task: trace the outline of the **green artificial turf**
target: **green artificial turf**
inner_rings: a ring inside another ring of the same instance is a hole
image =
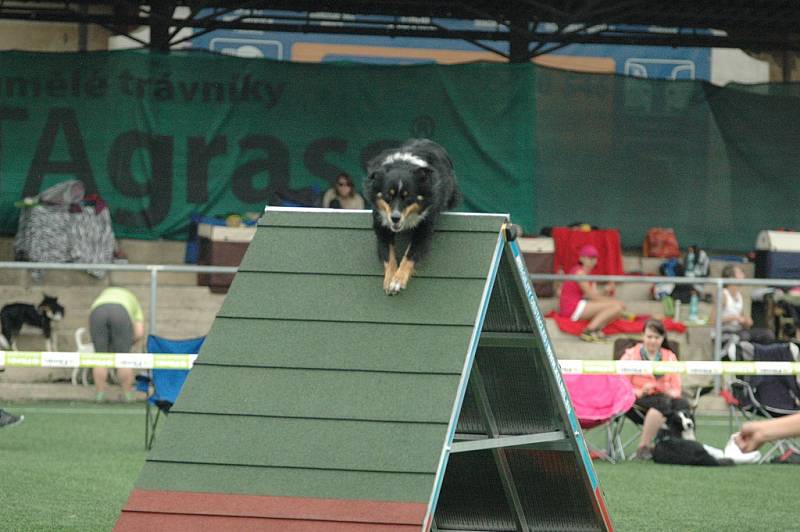
[[[596,460],[595,467],[615,529],[620,532],[667,531],[784,531],[800,529],[800,522],[797,517],[797,492],[800,467],[793,465],[764,464],[721,467],[678,466],[635,461],[614,464]],[[699,442],[723,449],[730,435],[727,417],[699,417],[697,421],[697,438]],[[602,430],[595,429],[587,433],[587,439],[600,445],[603,436]],[[628,423],[624,435],[628,438],[632,433]],[[635,449],[635,441],[630,451]]]
[[[27,531],[111,531],[144,463],[144,407],[141,403],[134,405],[95,405],[87,403],[48,402],[2,405],[12,412],[25,414],[26,420],[21,426],[0,430],[0,506],[3,510],[0,530]],[[798,530],[797,491],[800,467],[788,465],[745,466],[710,468],[660,465],[649,462],[628,462],[613,464],[597,461],[595,465],[613,522],[617,531],[697,531]],[[728,438],[726,418],[699,418],[698,440],[722,448]],[[602,440],[602,431],[596,429],[586,434],[590,441]]]
[[[111,531],[144,462],[144,405],[95,405],[91,403],[47,403],[2,405],[11,413],[25,415],[25,421],[18,426],[0,429],[0,507],[2,511],[0,530],[31,531],[47,530],[60,531]]]

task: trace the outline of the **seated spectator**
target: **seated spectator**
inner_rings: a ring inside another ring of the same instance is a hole
[[[129,353],[133,344],[144,336],[144,316],[139,302],[135,295],[127,289],[119,287],[108,287],[102,291],[90,307],[89,328],[95,352]],[[106,400],[108,368],[96,367],[92,369],[96,392],[96,402],[102,402]],[[126,402],[134,400],[135,394],[133,390],[134,374],[131,368],[118,368],[117,372]]]
[[[589,320],[587,327],[581,335],[581,339],[588,341],[597,341],[606,338],[601,329],[619,317],[625,309],[624,302],[609,297],[614,285],[607,285],[604,294],[598,290],[596,282],[592,281],[566,281],[562,284],[559,300],[559,315],[569,317],[572,321]],[[580,247],[578,263],[566,273],[576,275],[588,275],[597,264],[598,256],[598,250],[591,243]]]
[[[689,402],[682,397],[681,377],[677,374],[657,375],[628,375],[636,396],[635,406],[645,412],[641,435],[636,454],[637,459],[651,459],[654,439],[667,418],[675,412],[689,409]],[[677,361],[677,357],[667,346],[666,330],[661,320],[651,319],[645,323],[642,341],[627,349],[619,359],[623,360]]]
[[[340,173],[337,177],[334,186],[326,191],[323,196],[322,205],[325,208],[350,209],[364,209],[364,199],[355,189],[352,178],[347,173]]]
[[[767,328],[753,328],[753,319],[744,313],[744,304],[740,286],[735,284],[725,284],[723,290],[723,298],[721,308],[721,319],[722,337],[724,343],[736,335],[740,341],[748,341],[758,343],[769,343],[775,340],[774,333]],[[744,279],[745,275],[743,270],[737,265],[730,264],[725,266],[721,274],[722,278]],[[715,311],[717,306],[713,306],[708,323],[715,323],[716,316]]]

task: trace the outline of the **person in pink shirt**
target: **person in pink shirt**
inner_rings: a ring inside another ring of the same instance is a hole
[[[616,319],[624,312],[625,306],[623,302],[612,298],[608,294],[599,292],[595,281],[565,281],[562,286],[559,299],[559,315],[569,317],[572,321],[589,320],[588,325],[581,335],[581,339],[588,341],[597,341],[605,338],[602,328]],[[596,247],[590,244],[585,244],[579,251],[578,264],[566,273],[576,275],[588,275],[597,264],[598,256],[598,251]]]
[[[628,375],[637,398],[635,403],[645,414],[640,440],[636,453],[637,458],[648,459],[652,457],[652,443],[659,430],[672,413],[689,409],[689,402],[682,397],[681,377],[677,374],[655,375]],[[645,323],[642,341],[627,349],[619,359],[625,360],[676,361],[678,356],[667,348],[666,330],[661,320],[651,319]]]

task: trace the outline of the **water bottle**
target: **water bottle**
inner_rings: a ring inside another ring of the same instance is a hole
[[[696,292],[692,292],[690,300],[689,314],[688,319],[690,321],[698,321],[698,312],[699,298]]]
[[[675,299],[674,302],[674,310],[673,319],[676,321],[680,321],[681,300],[679,299]]]
[[[686,261],[686,265],[684,275],[692,277],[695,276],[696,257],[694,251],[690,250],[687,254]]]

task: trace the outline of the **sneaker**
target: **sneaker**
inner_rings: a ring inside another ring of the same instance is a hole
[[[126,403],[130,403],[135,401],[136,399],[136,395],[134,391],[126,391],[124,395],[124,399]]]
[[[24,421],[24,415],[17,416],[9,413],[4,410],[0,409],[0,428],[11,427],[19,424]]]
[[[106,398],[106,394],[103,392],[97,392],[95,398],[95,402],[97,403],[101,403],[105,402]]]
[[[603,342],[605,339],[605,335],[600,331],[591,331],[585,330],[580,334],[580,339],[587,342]]]

